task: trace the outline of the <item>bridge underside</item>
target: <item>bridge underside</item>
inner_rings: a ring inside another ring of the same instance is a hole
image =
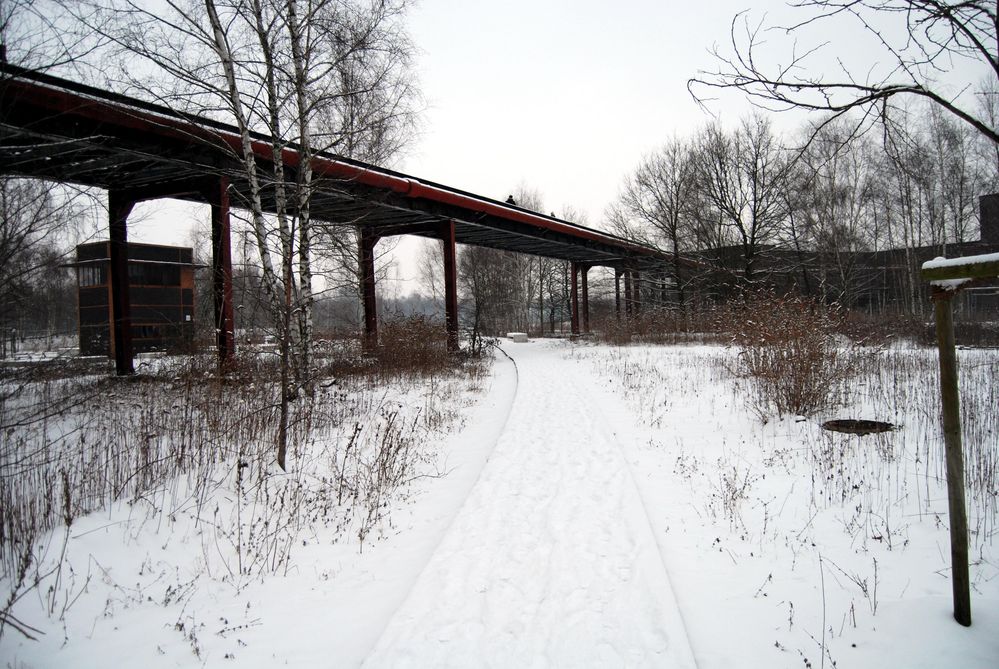
[[[229,208],[249,208],[252,194],[244,163],[247,153],[236,128],[206,118],[181,115],[170,109],[3,64],[0,73],[0,173],[108,189],[114,349],[118,374],[132,373],[132,355],[127,277],[127,220],[134,203],[159,198],[173,198],[209,204],[212,210],[212,239],[219,360],[226,364],[234,354]],[[457,348],[458,334],[455,244],[459,243],[562,259],[573,263],[573,332],[580,332],[578,276],[582,277],[583,330],[588,329],[586,270],[594,266],[612,267],[629,282],[633,272],[670,273],[672,257],[608,234],[435,183],[325,153],[313,158],[314,188],[310,203],[312,219],[360,230],[359,256],[365,311],[365,342],[371,347],[377,340],[374,297],[374,247],[380,237],[409,234],[443,240],[449,346]],[[256,134],[249,149],[262,174],[273,174],[273,155],[270,138]],[[294,146],[284,148],[281,159],[288,183],[295,184],[300,157]],[[263,210],[276,212],[273,187],[261,190]]]

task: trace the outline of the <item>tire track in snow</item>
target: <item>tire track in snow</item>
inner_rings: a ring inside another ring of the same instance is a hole
[[[676,615],[676,603],[640,495],[621,449],[599,426],[599,414],[567,370],[572,364],[546,343],[513,348],[520,363],[518,391],[504,431],[479,479],[407,598],[384,631],[365,667],[443,666],[497,666],[540,667],[559,666],[694,666],[685,632]]]
[[[508,422],[519,384],[517,367],[513,359],[497,361],[507,369],[498,369],[492,378],[490,394],[472,412],[472,421],[460,433],[447,439],[451,456],[447,476],[419,498],[419,510],[405,534],[382,544],[375,544],[354,570],[337,573],[337,591],[341,596],[324,604],[323,623],[332,628],[327,632],[330,651],[337,657],[335,666],[356,667],[369,655],[398,609],[406,600],[442,541],[449,532],[460,509],[478,480]],[[355,603],[364,602],[359,608]]]
[[[602,407],[602,401],[595,401],[592,391],[587,393],[589,402],[599,416],[598,424],[602,433],[616,445],[641,503],[646,522],[656,544],[659,559],[672,594],[679,625],[682,629],[688,646],[692,649],[693,645],[690,639],[687,623],[676,597],[661,538],[657,532],[649,511],[649,506],[642,488],[639,484],[631,463],[628,459],[624,448],[617,436],[618,431],[614,430],[608,433],[608,427],[615,424],[613,420],[609,420],[606,413]],[[692,655],[691,660],[696,667],[696,661]],[[579,387],[590,387],[584,384]],[[606,395],[602,400],[607,401]]]
[[[474,489],[482,475],[482,470],[487,463],[499,440],[505,431],[515,402],[519,385],[519,370],[515,360],[497,346],[496,350],[503,354],[513,367],[514,374],[513,383],[513,391],[503,409],[505,414],[499,428],[496,432],[492,443],[486,450],[486,455],[482,463],[483,467],[478,470],[472,482],[468,487],[464,500],[455,506],[455,511],[442,529],[432,549],[426,553],[426,561],[410,584],[404,596],[399,600],[401,605],[411,597],[413,589],[422,577],[428,566],[432,557],[440,547],[445,538],[449,534],[454,523],[470,492]],[[384,635],[385,629],[383,628],[377,639]],[[391,623],[391,619],[385,621],[386,628]],[[378,646],[376,641],[372,647]]]

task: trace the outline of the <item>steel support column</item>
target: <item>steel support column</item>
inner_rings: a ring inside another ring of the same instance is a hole
[[[631,320],[633,313],[632,281],[632,274],[631,270],[624,270],[625,298],[625,307],[626,319]]]
[[[230,207],[228,188],[229,179],[222,177],[217,180],[212,180],[205,193],[211,208],[212,232],[212,259],[214,310],[218,363],[221,370],[230,367],[234,361],[235,351],[232,270]]]
[[[571,286],[571,335],[574,337],[580,335],[579,325],[580,321],[579,314],[579,301],[578,274],[579,266],[574,262],[570,262]]]
[[[642,276],[640,272],[636,271],[633,278],[634,283],[633,288],[634,309],[634,313],[637,318],[640,314],[642,309],[642,293],[641,286]]]
[[[589,265],[580,265],[582,300],[582,333],[590,334],[589,304],[588,297],[588,277]]]
[[[621,319],[621,279],[622,271],[619,269],[615,269],[615,314],[617,322],[620,323]]]
[[[359,235],[359,266],[361,275],[360,279],[364,317],[364,331],[362,337],[362,348],[364,352],[369,353],[373,352],[377,346],[377,317],[376,292],[374,264],[374,250],[379,238],[370,228],[361,228]]]
[[[440,225],[440,233],[443,243],[442,247],[443,255],[445,291],[445,315],[447,338],[447,347],[449,352],[456,352],[460,349],[459,338],[458,303],[455,234],[455,225],[453,221],[449,221]]]
[[[115,363],[116,374],[121,376],[134,374],[128,270],[127,227],[127,220],[136,202],[117,191],[108,191],[109,213],[109,281],[111,292],[111,315],[112,319],[111,348]]]
[[[111,294],[110,305],[110,313],[112,322],[110,348],[115,361],[116,374],[120,376],[134,374],[128,268],[127,235],[127,220],[136,202],[119,191],[109,191],[108,196],[109,222],[109,268],[108,279]]]

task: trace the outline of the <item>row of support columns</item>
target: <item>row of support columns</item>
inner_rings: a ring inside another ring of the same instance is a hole
[[[642,297],[640,287],[642,279],[641,272],[628,269],[615,269],[615,312],[617,320],[621,322],[622,310],[622,297],[621,286],[623,278],[624,290],[624,310],[627,320],[636,317],[642,312]]]
[[[155,191],[114,190],[109,192],[110,249],[109,255],[112,319],[112,349],[117,375],[134,374],[130,305],[128,287],[127,219],[136,203],[148,199],[191,193],[191,188],[167,187]],[[231,252],[230,205],[227,179],[219,178],[199,183],[196,189],[211,208],[212,228],[212,270],[217,353],[220,368],[225,368],[233,362],[235,352]],[[442,240],[445,288],[445,316],[448,350],[455,353],[459,348],[459,335],[455,225],[452,220],[443,223],[406,230],[394,230],[393,234],[416,232]],[[380,237],[372,228],[361,227],[358,246],[361,290],[364,317],[363,350],[371,353],[376,349],[378,336],[375,270],[375,248]],[[588,274],[591,265],[571,262],[571,333],[575,336],[590,333]],[[621,285],[623,277],[625,310],[628,317],[637,316],[641,312],[640,275],[638,271],[615,269],[615,303],[617,318],[621,318]]]
[[[399,234],[417,232],[440,239],[442,244],[445,290],[445,321],[448,352],[455,352],[459,351],[459,332],[455,225],[452,220],[428,228],[424,226],[402,230],[394,230],[392,234]],[[362,337],[363,350],[367,353],[376,351],[378,338],[375,268],[374,269],[375,248],[380,237],[372,228],[360,228],[358,247],[361,289],[364,318],[364,331]]]
[[[217,354],[220,368],[227,368],[233,362],[235,352],[231,252],[230,207],[227,178],[219,178],[165,185],[154,189],[119,189],[109,191],[109,282],[111,291],[111,346],[117,376],[134,375],[134,353],[132,341],[128,269],[127,220],[135,204],[145,200],[197,193],[210,205],[212,222],[212,268]]]

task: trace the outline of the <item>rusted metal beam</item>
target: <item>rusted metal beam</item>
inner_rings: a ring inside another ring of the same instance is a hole
[[[112,334],[111,345],[117,375],[122,376],[134,374],[128,268],[127,229],[127,219],[133,208],[135,203],[117,191],[109,191],[108,197],[109,221],[109,280],[111,295]]]

